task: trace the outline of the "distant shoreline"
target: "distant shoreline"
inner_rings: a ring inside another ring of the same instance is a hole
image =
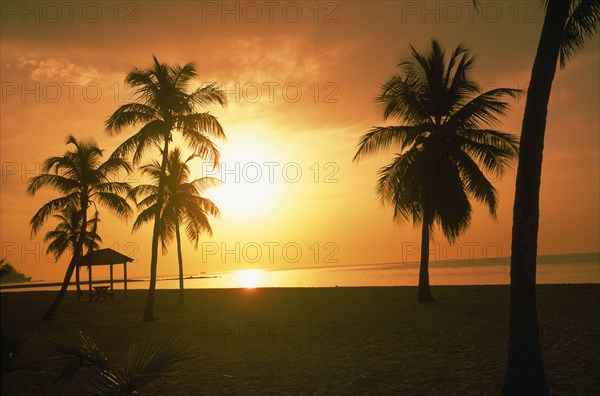
[[[47,282],[43,281],[28,281],[30,282],[13,283],[4,285],[0,285],[0,290],[7,289],[32,288],[43,287],[51,287],[62,286],[62,282],[54,281]],[[99,284],[110,283],[110,280],[95,280],[91,282],[93,284]],[[141,279],[128,279],[127,282],[141,282],[146,281]],[[123,283],[123,280],[115,280],[114,278],[113,282],[114,284]],[[80,282],[81,287],[82,286],[89,284],[89,281],[84,281]],[[70,282],[68,286],[76,286],[76,282]]]
[[[45,281],[27,281],[29,282],[12,283],[4,285],[0,285],[0,290],[18,289],[25,288],[54,287],[62,286],[62,282],[54,281],[47,282]],[[184,280],[211,278],[216,278],[219,276],[201,276],[192,275],[184,277]],[[148,279],[128,279],[127,283],[148,282]],[[103,284],[110,283],[109,279],[104,280],[93,280],[91,284]],[[167,278],[158,278],[157,281],[178,280],[178,277],[169,277]],[[125,282],[121,279],[113,279],[113,284],[121,284]],[[90,283],[87,281],[81,281],[80,286],[84,287]],[[70,282],[68,286],[76,286],[76,282]]]

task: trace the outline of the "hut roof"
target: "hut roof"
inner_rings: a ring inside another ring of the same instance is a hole
[[[99,265],[122,264],[133,261],[133,259],[118,252],[110,248],[106,248],[90,252],[83,257],[79,265],[82,266]]]

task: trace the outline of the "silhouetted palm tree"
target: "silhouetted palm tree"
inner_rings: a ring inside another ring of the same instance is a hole
[[[73,145],[74,149],[66,151],[63,156],[47,158],[42,167],[43,172],[54,172],[41,174],[31,178],[28,183],[27,191],[33,195],[41,188],[49,187],[59,192],[61,196],[44,204],[32,218],[30,224],[32,231],[32,235],[35,235],[49,216],[57,214],[64,215],[70,211],[76,210],[79,227],[77,238],[73,245],[73,255],[68,267],[60,290],[43,319],[49,321],[65,294],[75,267],[83,255],[84,244],[89,240],[87,213],[91,205],[100,204],[109,209],[119,217],[125,219],[130,215],[132,211],[124,197],[129,191],[130,187],[127,183],[112,181],[118,175],[119,171],[131,171],[130,165],[124,160],[117,158],[111,158],[101,163],[102,151],[93,140],[86,140],[78,141],[74,136],[68,136],[67,145]]]
[[[582,48],[586,40],[599,30],[600,22],[600,2],[596,0],[556,0],[541,2],[547,9],[528,90],[520,141],[521,152],[518,165],[513,220],[511,262],[510,311],[510,327],[508,364],[503,391],[503,395],[524,394],[532,394],[541,395],[550,393],[544,370],[540,346],[535,289],[536,282],[537,243],[539,220],[539,194],[541,183],[542,159],[547,112],[551,89],[559,57],[562,68],[576,51]]]
[[[189,181],[190,169],[187,163],[195,156],[190,156],[184,163],[179,148],[175,148],[168,156],[165,180],[165,191],[161,213],[161,222],[160,237],[164,253],[175,236],[176,241],[179,267],[179,304],[184,302],[183,261],[181,247],[180,225],[186,225],[185,231],[189,240],[197,250],[200,234],[204,232],[212,236],[212,229],[209,222],[209,216],[219,216],[219,209],[211,200],[200,196],[208,187],[218,185],[221,181],[212,177],[204,177]],[[157,208],[159,179],[161,179],[161,170],[159,161],[155,161],[150,164],[141,167],[143,173],[151,177],[153,184],[147,185],[139,185],[132,189],[130,194],[138,204],[139,215],[133,226],[133,230],[137,230],[140,226],[151,221],[154,217]]]
[[[170,66],[161,63],[153,56],[153,67],[145,70],[134,68],[126,77],[126,84],[133,88],[138,101],[120,106],[108,119],[105,126],[108,133],[119,133],[126,127],[143,124],[140,130],[117,148],[112,156],[122,156],[133,153],[133,161],[138,164],[144,153],[153,146],[162,146],[161,157],[161,175],[165,175],[170,143],[174,132],[179,132],[189,147],[199,155],[213,160],[214,167],[219,163],[219,151],[209,137],[226,138],[223,130],[216,117],[207,112],[201,113],[197,112],[198,107],[216,103],[224,105],[226,101],[225,93],[214,85],[201,87],[191,93],[185,92],[191,80],[197,75],[195,67],[191,62],[182,67],[178,65]],[[144,321],[153,320],[158,256],[158,242],[160,231],[160,214],[157,210],[155,214],[151,249],[150,284],[144,312]],[[159,208],[163,205],[164,186],[161,177],[157,192],[157,202]]]
[[[395,118],[403,124],[396,126],[374,127],[360,139],[354,161],[358,161],[378,151],[393,148],[399,151],[392,163],[380,170],[377,193],[382,203],[393,205],[395,221],[410,221],[422,225],[421,260],[419,276],[418,302],[433,301],[429,284],[429,239],[435,223],[439,224],[448,240],[453,242],[470,224],[472,208],[469,198],[473,198],[487,205],[491,215],[496,216],[497,192],[481,169],[496,176],[503,174],[512,158],[517,155],[518,147],[514,135],[486,128],[499,122],[498,117],[507,111],[508,104],[500,99],[505,96],[517,97],[519,90],[500,88],[481,93],[478,85],[469,75],[475,61],[470,50],[459,44],[446,63],[445,52],[434,38],[428,53],[422,54],[410,45],[410,55],[398,65],[399,73],[392,76],[383,86],[378,100],[384,107],[384,119]]]
[[[52,216],[59,221],[54,230],[47,232],[44,238],[44,242],[50,242],[45,253],[54,255],[56,262],[68,248],[73,251],[78,239],[81,228],[81,214],[75,207],[66,207],[63,213]],[[82,252],[82,256],[93,250],[97,250],[102,240],[97,231],[99,219],[97,209],[94,217],[88,221],[85,233]],[[79,280],[79,271],[75,271],[76,275],[77,291],[81,296]]]
[[[81,228],[81,214],[76,208],[68,207],[64,212],[52,216],[59,221],[54,230],[47,232],[44,238],[44,242],[50,242],[47,247],[46,254],[52,254],[57,261],[67,249],[74,250]],[[93,250],[97,250],[102,240],[97,231],[99,219],[97,210],[93,218],[87,221],[87,223],[83,245],[85,251],[82,255]]]

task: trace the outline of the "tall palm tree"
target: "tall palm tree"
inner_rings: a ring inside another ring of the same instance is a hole
[[[534,62],[526,102],[520,141],[521,153],[519,157],[513,213],[512,247],[511,258],[510,313],[508,364],[503,391],[503,395],[524,394],[550,394],[543,365],[540,346],[535,289],[536,280],[537,243],[539,220],[539,195],[541,183],[542,160],[548,103],[558,60],[563,68],[577,50],[581,49],[587,39],[598,31],[600,24],[600,2],[596,0],[555,0],[542,2],[547,9],[536,56]]]
[[[391,76],[383,86],[378,101],[384,106],[384,119],[396,118],[402,125],[374,127],[360,139],[354,161],[358,161],[378,151],[393,148],[399,151],[392,162],[380,170],[376,192],[381,202],[393,206],[395,221],[409,221],[422,226],[421,255],[419,278],[418,302],[433,301],[429,284],[429,239],[435,224],[439,224],[445,237],[452,242],[469,226],[472,212],[470,197],[487,205],[491,216],[496,216],[497,192],[487,178],[486,172],[499,177],[507,168],[510,160],[517,155],[518,147],[514,136],[487,127],[499,123],[499,116],[504,114],[508,107],[507,103],[501,100],[504,96],[517,97],[519,90],[500,88],[481,93],[479,87],[470,74],[474,64],[474,57],[466,47],[458,45],[447,62],[444,48],[433,38],[429,51],[424,54],[418,52],[413,46],[409,46],[409,56],[398,64],[398,73]]]
[[[126,127],[142,124],[141,129],[118,147],[112,155],[118,157],[133,154],[133,163],[138,163],[147,150],[153,146],[161,146],[160,177],[157,192],[157,206],[162,208],[164,197],[164,180],[170,143],[175,132],[179,132],[189,147],[202,157],[212,159],[215,167],[219,162],[219,151],[209,137],[226,138],[218,119],[207,112],[198,112],[198,107],[213,104],[225,105],[226,100],[225,93],[214,85],[201,87],[190,93],[186,91],[191,79],[197,75],[195,67],[192,63],[170,66],[161,63],[153,56],[153,67],[148,69],[134,68],[127,76],[125,82],[134,89],[137,102],[122,105],[108,118],[105,124],[107,133],[119,133]],[[160,211],[155,211],[151,250],[150,277],[150,284],[144,312],[144,321],[153,320],[158,256],[158,244],[161,227]]]
[[[186,236],[197,250],[200,234],[204,232],[212,236],[212,229],[209,222],[209,216],[219,216],[219,208],[210,200],[200,195],[209,187],[219,184],[220,180],[212,177],[204,177],[189,181],[190,169],[187,163],[196,156],[191,156],[184,162],[179,148],[175,148],[168,156],[165,180],[165,193],[161,212],[161,222],[160,237],[164,253],[175,236],[179,267],[179,304],[184,302],[183,261],[181,247],[180,226],[186,224]],[[140,226],[151,221],[158,207],[158,187],[161,176],[160,162],[155,161],[141,168],[143,173],[151,177],[153,184],[138,185],[131,190],[130,194],[138,204],[139,215],[133,226],[133,230],[137,230]]]
[[[110,158],[104,162],[101,161],[102,151],[94,140],[78,140],[70,134],[67,140],[67,145],[72,145],[73,149],[67,150],[63,156],[47,158],[42,167],[43,174],[32,177],[28,182],[27,191],[33,195],[41,188],[48,187],[57,191],[62,195],[50,201],[43,205],[32,218],[30,222],[32,236],[36,234],[49,216],[57,214],[64,214],[75,209],[79,228],[77,237],[73,245],[73,254],[66,272],[60,291],[44,316],[44,320],[50,320],[65,294],[75,267],[83,255],[84,246],[89,240],[88,223],[88,211],[90,207],[100,204],[112,211],[117,216],[124,219],[128,217],[132,211],[123,195],[129,193],[130,187],[127,183],[113,181],[120,171],[131,171],[130,165],[124,160],[117,158]]]

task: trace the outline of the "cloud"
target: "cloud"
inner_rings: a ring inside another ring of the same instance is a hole
[[[80,66],[73,63],[66,59],[56,58],[52,57],[40,60],[35,57],[22,57],[19,57],[15,65],[16,69],[30,70],[29,77],[33,80],[40,81],[44,81],[60,79],[60,80],[76,82],[83,84],[93,81],[99,81],[100,75],[96,68],[90,67]]]
[[[316,80],[323,77],[324,72],[333,70],[351,55],[355,47],[352,43],[339,43],[335,46],[324,50],[307,38],[291,37],[283,35],[269,38],[256,37],[231,40],[213,40],[209,43],[205,43],[204,47],[213,48],[211,56],[220,61],[218,72],[227,74],[227,76],[220,75],[220,79],[234,80],[242,82],[289,81],[301,81]]]

